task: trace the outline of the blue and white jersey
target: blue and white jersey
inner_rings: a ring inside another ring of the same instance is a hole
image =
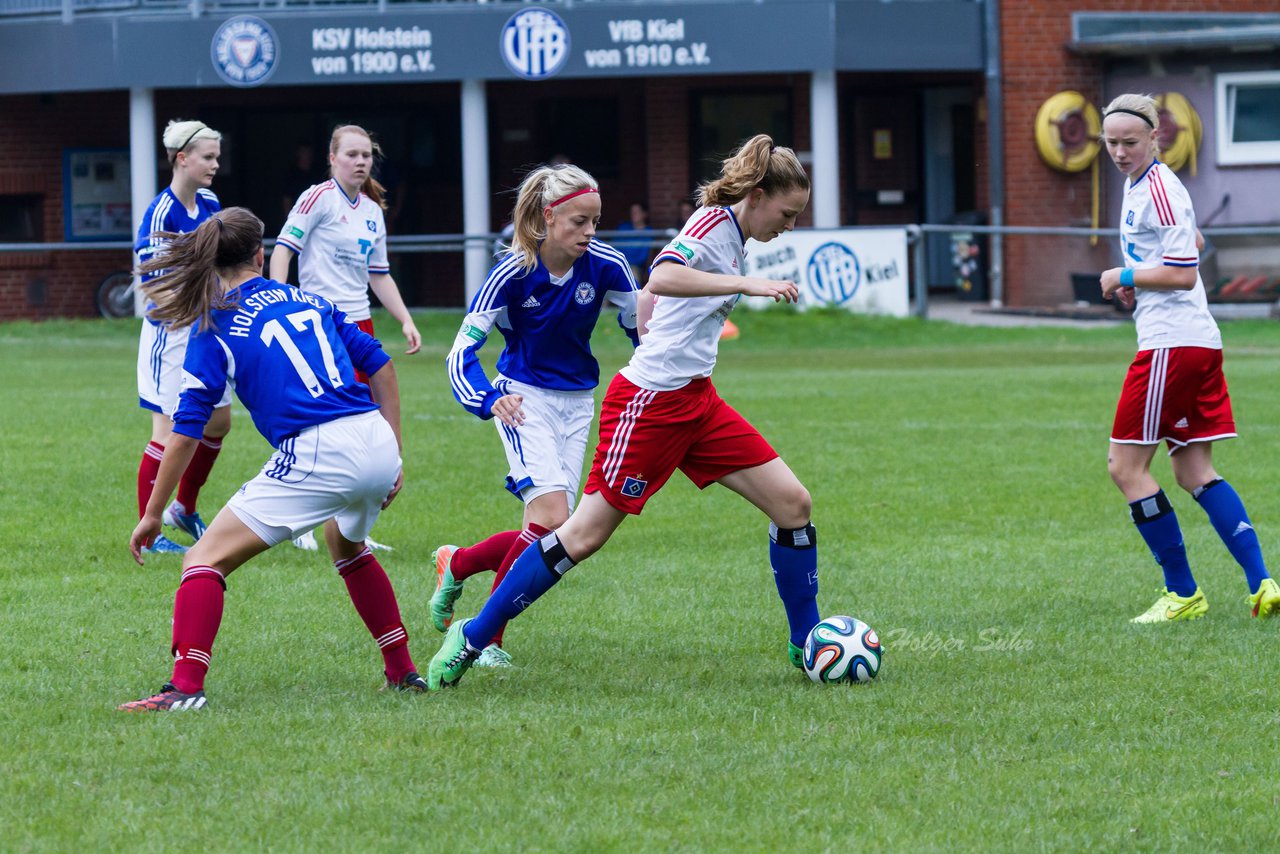
[[[170,188],[166,187],[153,201],[143,217],[134,247],[140,263],[144,263],[164,247],[164,241],[150,236],[155,232],[166,232],[185,234],[192,232],[202,223],[221,209],[220,201],[210,189],[197,189],[195,203],[196,208],[194,216],[183,205]],[[142,276],[143,283],[161,274],[155,273]]]
[[[200,439],[209,416],[230,382],[260,433],[277,449],[282,441],[306,428],[379,408],[370,400],[368,387],[355,379],[353,366],[372,376],[390,360],[377,340],[363,332],[326,298],[258,277],[227,293],[230,308],[213,311],[211,326],[204,330],[191,329],[183,369],[183,384],[174,418],[174,432]]]
[[[446,361],[453,394],[467,410],[486,420],[492,416],[491,406],[500,397],[481,366],[478,353],[495,324],[505,339],[505,347],[497,361],[497,369],[503,376],[537,388],[560,391],[592,390],[599,382],[599,367],[588,342],[606,302],[619,307],[618,322],[635,345],[638,341],[636,326],[637,286],[624,255],[610,246],[595,239],[563,278],[553,278],[540,259],[534,269],[526,274],[520,266],[521,256],[508,254],[493,268],[466,315]]]

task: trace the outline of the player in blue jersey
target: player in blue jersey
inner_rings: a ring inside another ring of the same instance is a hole
[[[819,618],[817,549],[810,494],[778,454],[750,423],[721,399],[710,380],[724,323],[743,294],[795,302],[799,295],[795,283],[746,276],[745,244],[751,238],[764,243],[791,229],[810,198],[810,181],[794,152],[759,134],[723,163],[721,177],[700,188],[702,206],[654,260],[647,285],[637,304],[641,344],[610,385],[602,403],[598,445],[581,501],[565,523],[524,550],[475,618],[453,622],[429,667],[428,684],[432,690],[454,685],[475,662],[498,626],[515,617],[545,593],[570,569],[602,548],[628,514],[636,514],[678,469],[701,489],[716,482],[746,499],[769,518],[769,560],[788,624],[788,662],[801,668],[803,643]]]
[[[495,421],[509,466],[506,488],[524,502],[523,530],[500,532],[471,547],[441,546],[434,555],[438,583],[430,604],[433,625],[445,632],[466,578],[480,571],[496,570],[495,590],[509,567],[528,544],[556,528],[568,518],[577,495],[594,408],[593,391],[599,382],[599,366],[590,349],[590,337],[606,304],[618,308],[618,323],[635,344],[637,287],[624,254],[594,238],[602,211],[596,179],[573,164],[535,168],[522,182],[513,213],[513,244],[506,249],[474,298],[446,360],[454,397],[472,414]],[[498,376],[491,381],[482,368],[477,354],[495,326],[506,343],[497,361]],[[480,659],[481,666],[509,665],[500,627]]]
[[[135,561],[160,532],[162,509],[198,442],[202,427],[228,387],[232,387],[262,434],[276,450],[258,475],[240,488],[184,557],[182,577],[175,600],[172,646],[175,662],[171,680],[157,694],[118,707],[124,711],[185,710],[205,706],[204,682],[222,613],[226,577],[245,562],[274,545],[323,523],[326,542],[356,609],[381,649],[387,688],[416,691],[426,688],[411,660],[395,594],[384,571],[365,543],[368,531],[402,486],[399,395],[395,369],[377,340],[362,331],[326,298],[263,278],[262,221],[241,207],[219,212],[187,235],[166,234],[166,256],[143,264],[143,271],[164,273],[151,281],[147,292],[156,303],[153,316],[172,327],[191,329],[171,445],[160,467],[151,499],[129,542]],[[369,387],[355,380],[357,368],[371,377]]]
[[[199,121],[169,121],[162,138],[173,173],[171,184],[154,199],[143,217],[134,249],[141,263],[148,262],[164,251],[164,241],[156,233],[188,233],[221,208],[217,197],[209,188],[219,168],[221,134]],[[148,315],[142,323],[137,369],[139,405],[151,412],[152,435],[139,464],[137,496],[140,517],[145,509],[172,430],[172,416],[177,403],[188,330],[167,328]],[[220,451],[223,438],[231,429],[230,394],[215,407],[192,459],[179,484],[177,498],[164,512],[164,522],[198,540],[206,527],[197,510],[197,498]],[[185,548],[160,534],[150,548],[157,552],[183,552]],[[142,274],[144,284],[154,275]]]

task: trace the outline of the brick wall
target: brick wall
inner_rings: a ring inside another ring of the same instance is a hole
[[[1090,221],[1092,172],[1066,173],[1049,168],[1039,157],[1034,142],[1034,119],[1041,104],[1056,92],[1076,89],[1101,110],[1104,60],[1069,53],[1072,12],[1234,12],[1249,13],[1276,12],[1276,0],[1075,0],[1067,5],[1054,0],[1021,0],[1001,3],[1002,72],[1004,79],[1005,221],[1009,225],[1084,226]],[[1012,305],[1049,305],[1071,300],[1069,272],[1098,272],[1118,262],[1107,240],[1091,250],[1086,239],[1012,237],[1005,240],[1005,303]],[[1115,215],[1103,198],[1100,223],[1114,225]],[[1114,169],[1104,151],[1100,153],[1098,169]]]
[[[0,195],[35,194],[42,196],[43,241],[62,242],[64,231],[62,215],[63,173],[63,148],[128,147],[128,97],[123,91],[35,96],[11,96],[3,99],[4,120],[0,124]],[[131,253],[123,251],[67,251],[36,253],[0,253],[0,320],[62,316],[86,316],[95,314],[94,299],[95,286],[108,273],[130,267]]]

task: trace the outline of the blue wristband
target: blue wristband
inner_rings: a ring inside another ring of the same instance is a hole
[[[1122,287],[1135,287],[1134,276],[1135,271],[1131,268],[1126,268],[1121,271],[1119,279]]]

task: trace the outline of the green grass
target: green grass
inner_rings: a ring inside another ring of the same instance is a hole
[[[135,321],[0,325],[6,407],[0,414],[0,726],[0,850],[199,848],[214,850],[853,850],[1264,850],[1280,842],[1275,664],[1280,624],[1249,620],[1243,578],[1192,499],[1174,489],[1163,455],[1153,469],[1169,489],[1211,611],[1203,621],[1151,630],[1126,623],[1153,600],[1161,579],[1104,468],[1111,414],[1134,343],[1132,329],[993,329],[779,311],[736,316],[744,336],[722,347],[716,385],[771,440],[812,493],[821,543],[821,610],[862,617],[886,638],[885,667],[872,686],[816,687],[785,664],[785,622],[766,565],[767,521],[729,492],[674,479],[647,511],[508,630],[517,669],[470,673],[456,692],[414,697],[380,695],[378,654],[324,558],[282,546],[232,575],[209,683],[208,714],[124,717],[112,708],[164,682],[178,558],[153,557],[140,569],[128,557],[137,463],[149,426],[134,400]],[[397,360],[405,404],[406,491],[376,527],[422,668],[439,642],[428,621],[429,552],[440,542],[466,543],[517,523],[520,507],[499,488],[504,469],[494,432],[453,403],[441,364],[459,315],[424,315],[425,352]],[[1242,439],[1218,446],[1217,465],[1242,494],[1273,561],[1280,538],[1280,338],[1273,323],[1225,324],[1228,374]],[[269,450],[241,409],[202,499],[206,518],[261,465]],[[606,379],[626,359],[627,344],[610,323],[596,337]],[[475,613],[489,582],[481,576],[460,601],[460,614]]]

